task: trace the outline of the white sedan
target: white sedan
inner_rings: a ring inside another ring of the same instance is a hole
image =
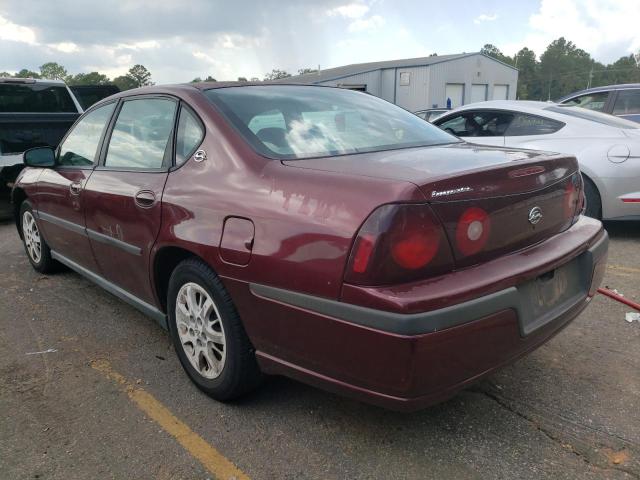
[[[480,103],[466,105],[436,119],[433,123],[442,129],[472,143],[532,149],[572,154],[578,159],[584,179],[587,202],[587,215],[608,220],[640,220],[640,124],[609,115],[575,107],[544,102],[522,101],[488,101]]]

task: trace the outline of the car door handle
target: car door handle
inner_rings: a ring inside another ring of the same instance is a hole
[[[79,195],[81,192],[82,188],[82,184],[79,182],[74,182],[69,185],[69,187],[70,193],[74,195]]]
[[[149,208],[155,204],[156,198],[155,193],[151,191],[147,190],[141,190],[135,194],[134,198],[137,205],[143,208]]]

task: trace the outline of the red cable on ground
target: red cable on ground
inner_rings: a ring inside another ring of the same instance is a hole
[[[640,311],[640,304],[634,302],[625,298],[617,293],[605,288],[598,288],[598,292],[630,307],[636,310]]]

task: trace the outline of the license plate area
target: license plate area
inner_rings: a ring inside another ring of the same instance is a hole
[[[582,255],[575,259],[553,270],[548,271],[534,279],[524,283],[518,286],[519,300],[518,314],[521,333],[524,336],[533,332],[564,313],[587,297],[590,280],[590,276],[585,269],[586,258]]]

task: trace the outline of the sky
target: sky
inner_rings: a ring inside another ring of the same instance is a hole
[[[432,53],[447,54],[478,51],[485,43],[492,43],[510,56],[526,45],[540,55],[552,40],[563,36],[591,54],[596,60],[607,63],[640,50],[640,30],[636,27],[640,14],[640,0],[493,0],[448,2],[425,0],[105,0],[0,0],[0,71],[15,72],[23,68],[37,71],[39,66],[51,60],[63,64],[71,74],[98,71],[112,77],[125,74],[130,67],[139,63],[147,67],[156,83],[176,83],[210,75],[219,80],[234,80],[238,77],[262,77],[276,67],[295,74],[299,68],[327,68],[355,63],[427,56]]]

